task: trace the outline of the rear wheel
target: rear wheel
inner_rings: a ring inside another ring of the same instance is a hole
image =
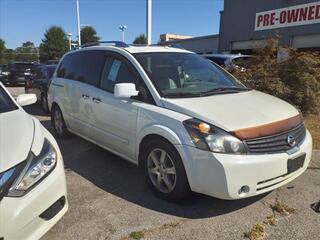
[[[156,195],[166,200],[173,201],[179,201],[184,199],[188,197],[191,191],[188,182],[183,163],[179,154],[173,145],[167,141],[160,138],[152,140],[144,147],[142,156],[143,166],[144,172],[151,188]]]
[[[52,110],[51,116],[53,128],[54,128],[57,135],[61,138],[66,138],[70,136],[70,132],[67,129],[62,113],[60,109],[57,105],[55,105]]]

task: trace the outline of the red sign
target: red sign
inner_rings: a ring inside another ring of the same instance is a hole
[[[277,9],[258,13],[256,13],[255,26],[255,31],[270,29],[286,27],[292,26],[296,26],[310,24],[320,23],[320,1],[311,3],[298,5],[286,8]],[[320,31],[320,25],[319,28]]]

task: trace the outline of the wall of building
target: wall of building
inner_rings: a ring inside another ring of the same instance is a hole
[[[179,40],[193,38],[193,36],[180,35],[176,34],[164,33],[166,34],[161,34],[160,36],[160,40],[161,42],[165,42]]]
[[[221,12],[220,27],[219,52],[229,52],[234,48],[240,48],[248,44],[260,46],[266,45],[264,39],[265,39],[272,35],[276,31],[280,36],[280,40],[279,45],[284,46],[291,46],[295,42],[299,42],[299,38],[312,39],[310,40],[316,43],[318,39],[320,39],[320,23],[316,23],[308,25],[294,26],[264,30],[255,31],[256,13],[303,4],[315,2],[320,2],[316,0],[311,1],[305,0],[229,0],[224,0],[224,10]],[[319,42],[319,49],[320,47],[320,41]]]
[[[200,54],[205,54],[218,53],[219,37],[219,35],[210,35],[206,36],[196,37],[192,38],[174,41],[170,41],[170,43],[175,44],[177,44],[186,49],[193,52]]]

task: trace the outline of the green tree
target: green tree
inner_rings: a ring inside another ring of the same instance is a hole
[[[0,65],[4,64],[6,63],[6,59],[5,55],[6,51],[6,45],[5,41],[0,38]]]
[[[35,46],[33,42],[29,41],[22,43],[22,47],[25,48],[35,48]]]
[[[28,62],[37,61],[38,57],[37,56],[37,50],[35,47],[34,43],[30,41],[29,41],[22,43],[22,46],[17,48],[16,49],[14,55],[14,59],[18,61],[24,61]]]
[[[139,36],[134,39],[133,44],[147,44],[147,40],[145,35],[144,34],[140,34]]]
[[[92,43],[92,42],[96,42],[100,40],[100,37],[97,36],[97,33],[95,29],[91,26],[86,26],[81,29],[81,44]]]
[[[6,64],[12,61],[14,61],[15,57],[15,51],[12,49],[6,49],[4,53],[4,57],[5,61],[4,59],[4,64]]]
[[[49,60],[56,60],[62,57],[62,55],[68,51],[68,41],[66,35],[64,31],[61,27],[56,26],[52,26],[47,30],[46,31],[44,35],[44,39],[42,39],[42,43],[40,45],[40,58],[41,62],[45,62]]]

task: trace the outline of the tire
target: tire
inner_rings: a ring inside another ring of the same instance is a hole
[[[173,145],[164,139],[160,138],[152,140],[146,144],[143,148],[142,153],[142,168],[148,183],[150,185],[151,189],[156,195],[165,200],[172,202],[178,202],[188,198],[191,192],[185,170],[182,160],[179,154]],[[155,159],[159,160],[157,166]],[[162,162],[161,159],[165,159]]]
[[[48,103],[47,98],[47,96],[43,94],[41,94],[41,103],[42,109],[43,109],[45,113],[49,113]]]
[[[70,137],[71,134],[70,133],[67,129],[62,113],[61,109],[58,107],[60,106],[54,105],[51,114],[51,119],[52,125],[55,131],[59,138],[64,139]]]

